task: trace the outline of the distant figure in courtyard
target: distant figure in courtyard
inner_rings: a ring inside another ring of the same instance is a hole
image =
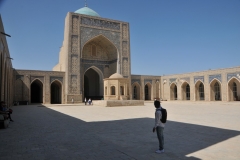
[[[0,114],[1,114],[5,115],[3,114],[8,115],[8,119],[9,118],[11,122],[13,122],[12,117],[11,119],[12,109],[8,109],[4,101],[1,101],[0,108]],[[7,119],[7,116],[3,116],[6,117]]]
[[[93,104],[92,103],[92,101],[90,97],[88,101],[89,105]]]
[[[72,99],[72,105],[74,102],[73,97]]]
[[[164,152],[164,137],[163,132],[165,125],[165,124],[161,122],[162,114],[161,110],[162,108],[160,104],[160,101],[155,100],[154,103],[155,109],[156,107],[155,116],[155,126],[153,128],[153,132],[155,132],[156,130],[157,134],[157,135],[159,143],[159,149],[154,152],[158,153],[159,153],[159,154]]]
[[[85,100],[84,101],[86,106],[87,100],[85,96]]]

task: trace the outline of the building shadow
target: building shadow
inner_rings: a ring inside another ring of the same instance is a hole
[[[26,106],[13,106],[14,111],[13,116],[15,122],[11,123],[9,128],[0,130],[0,142],[9,145],[4,145],[0,151],[1,157],[8,159],[10,153],[12,159],[21,158],[37,157],[40,159],[122,159],[188,159],[200,160],[196,157],[187,157],[186,155],[202,150],[206,148],[234,137],[240,135],[239,131],[218,128],[198,125],[178,122],[174,121],[167,121],[164,132],[165,138],[165,153],[160,155],[154,153],[158,147],[158,143],[156,133],[152,133],[152,128],[154,124],[154,119],[150,118],[144,118],[128,119],[109,121],[87,122],[59,112],[47,107],[37,105],[33,106],[30,105]],[[89,115],[90,116],[98,116],[96,115]]]
[[[131,119],[114,121],[100,122],[93,122],[89,123],[93,128],[97,128],[98,136],[107,141],[119,146],[119,148],[127,154],[137,158],[135,159],[145,159],[150,157],[154,159],[157,158],[156,154],[152,154],[158,147],[158,142],[157,138],[156,133],[152,133],[152,128],[154,124],[154,119],[150,118],[140,118],[136,119]],[[187,157],[186,155],[199,151],[216,144],[224,141],[233,137],[240,135],[240,132],[232,130],[218,128],[186,123],[179,122],[173,121],[167,121],[166,126],[164,131],[165,145],[165,154],[160,156],[161,158],[172,159],[200,159],[195,157]]]

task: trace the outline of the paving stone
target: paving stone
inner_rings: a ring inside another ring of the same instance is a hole
[[[105,160],[109,159],[130,160],[162,159],[166,160],[185,159],[192,159],[196,160],[203,159],[222,159],[235,160],[240,159],[240,127],[239,123],[240,119],[240,103],[220,103],[208,102],[204,103],[188,102],[163,102],[162,105],[168,110],[168,120],[164,131],[165,139],[165,153],[159,154],[154,153],[158,147],[158,143],[156,133],[152,133],[152,128],[154,124],[154,108],[152,102],[148,102],[143,106],[116,107],[86,106],[84,104],[66,105],[45,105],[45,107],[37,107],[37,105],[17,106],[13,107],[14,112],[12,116],[14,120],[7,129],[0,128],[0,141],[1,145],[0,150],[1,159],[69,159],[94,159],[92,160],[101,159]]]

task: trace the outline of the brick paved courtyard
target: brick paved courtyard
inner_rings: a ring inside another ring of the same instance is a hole
[[[157,154],[154,153],[158,147],[158,143],[156,133],[152,133],[152,128],[154,124],[154,111],[153,102],[145,102],[145,106],[119,107],[114,107],[110,108],[97,106],[85,106],[84,104],[64,105],[47,105],[43,106],[39,105],[17,106],[13,107],[14,112],[12,117],[14,120],[7,129],[0,129],[0,140],[1,144],[0,149],[0,159],[67,159],[116,160],[140,160],[159,159],[166,160],[189,159],[197,160],[201,159],[240,160],[240,103],[233,102],[229,103],[225,102],[162,102],[163,107],[168,110],[168,120],[165,130],[165,154]]]

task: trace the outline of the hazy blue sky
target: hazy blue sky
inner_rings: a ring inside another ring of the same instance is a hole
[[[240,66],[240,0],[88,0],[88,7],[96,11],[101,17],[106,18],[129,22],[130,23],[131,67],[132,74],[155,75],[182,73]],[[6,33],[13,37],[7,39],[10,53],[13,58],[13,67],[17,69],[47,70],[51,70],[58,62],[60,46],[62,46],[64,29],[64,23],[67,12],[73,12],[84,6],[84,0],[5,0],[0,5],[0,11]]]

